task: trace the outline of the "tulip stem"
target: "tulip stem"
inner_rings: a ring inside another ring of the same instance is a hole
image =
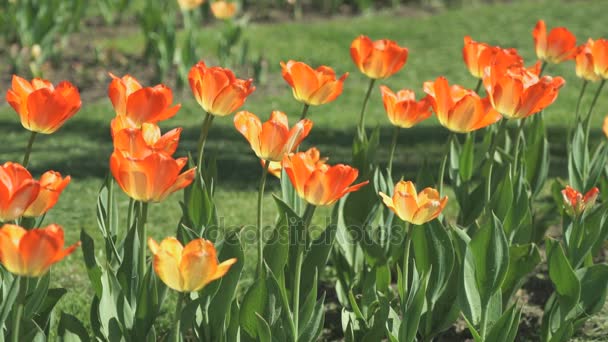
[[[520,140],[521,142],[520,136],[525,126],[526,121],[527,117],[523,117],[525,118],[522,118],[516,132],[515,140],[514,155],[514,166],[513,171],[516,173],[519,165],[518,158],[519,160]],[[541,113],[538,114],[542,114],[542,111]]]
[[[475,93],[479,94],[479,90],[481,89],[482,81],[481,77],[476,84]]]
[[[138,235],[139,239],[140,255],[139,271],[138,275],[140,278],[140,284],[143,284],[143,280],[145,275],[146,269],[146,233],[145,226],[147,218],[148,212],[148,202],[140,202],[140,214],[137,223]]]
[[[577,124],[580,119],[580,107],[588,82],[587,80],[584,80],[579,95],[576,105],[575,115],[576,121],[575,119],[575,124]]]
[[[585,119],[585,123],[586,127],[585,132],[585,145],[586,147],[589,139],[591,117],[595,106],[597,101],[606,81],[604,78],[598,87],[591,104],[589,110]]]
[[[301,270],[304,253],[304,248],[306,245],[306,234],[308,234],[308,228],[311,222],[316,206],[308,203],[302,218],[303,224],[303,230],[302,228],[303,235],[297,237],[297,250],[295,274],[293,285],[293,320],[295,329],[293,339],[294,342],[298,342],[299,332],[298,328],[299,326],[299,314],[300,296]]]
[[[214,116],[207,112],[205,117],[201,128],[201,132],[198,143],[198,164],[197,164],[199,175],[202,171],[202,166],[203,158],[205,143],[207,139],[210,127],[211,127]]]
[[[258,254],[258,258],[257,273],[258,277],[262,277],[263,271],[263,261],[264,263],[263,254],[263,245],[264,241],[263,236],[263,196],[270,163],[271,161],[267,160],[264,162],[264,166],[260,182],[258,194],[257,213],[257,222]]]
[[[396,125],[393,131],[393,132],[391,148],[389,157],[388,166],[388,175],[392,177],[392,168],[394,155],[397,143],[400,127]]]
[[[438,191],[440,195],[443,195],[443,190],[444,180],[445,170],[450,153],[450,149],[452,141],[455,137],[455,133],[451,132],[449,135],[446,145],[446,150],[442,163],[440,167],[440,170],[438,182],[439,183],[438,187]]]
[[[369,86],[366,93],[362,107],[360,115],[360,118],[358,127],[358,131],[361,136],[363,136],[364,131],[365,127],[365,119],[366,109],[373,87],[375,83],[375,79],[370,79]]]
[[[305,119],[307,115],[310,105],[305,103],[303,107],[300,119],[301,120]]]
[[[17,286],[19,290],[18,295],[17,301],[17,305],[15,315],[13,322],[13,327],[11,335],[11,342],[21,342],[19,337],[21,328],[21,321],[23,317],[24,310],[25,304],[25,298],[26,298],[29,280],[27,277],[15,276],[14,282],[16,282],[16,284],[12,286]]]
[[[172,341],[175,342],[179,342],[181,334],[180,335],[181,325],[181,314],[183,305],[188,294],[187,293],[179,292],[178,295],[178,300],[176,306],[174,318],[174,324],[173,337]]]
[[[37,135],[37,132],[34,132],[32,131],[26,148],[22,165],[23,165],[26,169],[29,163],[30,155],[32,151],[32,147],[34,142]]]
[[[542,77],[541,76],[543,73],[547,65],[547,62],[545,61],[543,61],[541,67],[538,77]]]
[[[402,306],[404,306],[407,300],[408,296],[407,291],[409,287],[408,283],[409,271],[409,259],[411,240],[411,236],[410,232],[411,225],[409,222],[405,222],[405,242],[403,260],[403,287],[404,285],[403,292],[403,297],[401,300]],[[405,312],[405,308],[402,307],[402,312]]]

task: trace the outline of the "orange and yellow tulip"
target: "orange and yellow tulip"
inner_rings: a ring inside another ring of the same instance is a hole
[[[493,107],[504,116],[510,119],[517,119],[524,118],[539,112],[551,104],[556,100],[559,90],[564,85],[565,81],[562,77],[538,76],[539,69],[532,70],[519,66],[514,66],[503,70],[497,70],[490,67],[487,75],[484,79],[484,85],[491,101]]]
[[[594,67],[593,48],[595,42],[590,38],[587,42],[578,48],[575,58],[576,68],[576,75],[581,78],[587,81],[598,81],[601,77],[595,71]]]
[[[5,222],[17,219],[23,215],[27,208],[31,206],[38,196],[40,189],[40,183],[33,179],[29,171],[19,164],[11,162],[7,162],[0,167],[0,222]]]
[[[46,171],[41,177],[39,182],[40,186],[38,194],[34,202],[29,205],[23,215],[29,217],[37,217],[42,215],[55,206],[62,192],[70,182],[71,178],[70,176],[63,178],[60,173],[53,171]]]
[[[327,158],[320,158],[320,153],[318,149],[313,147],[303,153],[307,154],[309,159],[319,165],[324,164],[327,160]],[[282,163],[278,162],[270,161],[268,168],[268,172],[277,178],[281,179],[282,167]],[[262,167],[266,166],[264,160],[260,160]]]
[[[154,256],[152,264],[155,271],[159,278],[170,288],[180,292],[194,292],[202,289],[211,282],[224,276],[233,264],[237,262],[236,258],[229,259],[218,264],[215,246],[209,241],[201,238],[193,240],[184,247],[178,240],[172,237],[167,237],[159,244],[151,238],[148,239],[148,246]]]
[[[399,71],[406,63],[408,56],[408,49],[400,47],[395,41],[385,39],[373,41],[368,37],[361,35],[352,42],[350,49],[350,53],[353,60],[358,69],[369,78],[376,79],[382,79],[387,78]]]
[[[286,63],[281,62],[282,71],[282,75],[285,80],[292,88],[293,95],[295,99],[306,104],[315,106],[328,103],[333,101],[342,94],[344,81],[348,77],[348,73],[346,73],[336,80],[336,74],[332,68],[325,66],[321,66],[315,69],[304,63],[291,60]]]
[[[7,224],[0,228],[0,261],[8,271],[15,275],[29,277],[39,277],[47,273],[50,267],[72,253],[80,245],[80,241],[64,250],[64,234],[63,230],[60,226],[53,224],[43,228],[28,230],[16,225]]]
[[[113,134],[122,129],[127,128],[140,128],[143,123],[156,123],[160,121],[168,119],[174,116],[180,108],[180,104],[172,106],[173,98],[171,89],[161,84],[151,87],[142,87],[138,81],[130,75],[126,75],[120,78],[110,74],[113,79],[110,84],[108,90],[108,95],[118,116],[112,122],[112,132]]]
[[[249,95],[256,89],[252,84],[252,79],[247,80],[237,79],[231,70],[219,67],[208,67],[201,61],[191,68],[188,75],[189,83],[192,91],[199,105],[208,113],[217,116],[227,116],[234,112],[243,105]]]
[[[472,40],[470,36],[464,36],[463,59],[470,73],[475,77],[480,79],[484,77],[485,68],[493,64],[499,63],[508,66],[512,64],[523,64],[523,58],[518,55],[517,50],[513,49],[505,49]]]
[[[231,19],[236,14],[237,10],[237,5],[235,2],[223,1],[215,1],[210,4],[211,10],[215,18],[223,20]]]
[[[289,130],[287,117],[283,112],[277,111],[272,112],[269,120],[263,124],[257,116],[247,111],[241,111],[236,114],[234,118],[234,124],[236,128],[249,142],[254,152],[260,159],[272,161],[281,161],[284,155],[293,151],[309,133],[312,128],[313,124],[311,120],[305,119],[301,120],[293,127]]]
[[[178,6],[179,4],[181,10],[184,11],[191,10],[196,8],[205,2],[203,1],[205,0],[178,0]]]
[[[358,178],[358,170],[347,165],[341,164],[330,166],[319,160],[319,158],[312,153],[300,152],[298,153],[286,155],[283,160],[282,165],[291,182],[299,196],[309,203],[316,206],[324,206],[333,204],[348,193],[356,191],[369,182],[367,181],[354,185],[350,185]]]
[[[405,89],[400,91],[396,94],[392,92],[392,90],[385,86],[380,86],[382,98],[385,110],[391,123],[396,126],[403,128],[410,128],[431,116],[431,102],[428,97],[428,96],[417,102],[413,91]]]
[[[154,152],[140,159],[124,156],[122,152],[116,150],[111,154],[110,165],[110,170],[116,181],[124,192],[133,199],[144,202],[159,202],[163,200],[172,193],[184,188],[191,184],[195,177],[196,167],[179,174],[187,163],[187,158],[182,158],[174,159],[165,153]]]
[[[437,190],[432,188],[426,188],[418,194],[415,187],[411,181],[404,181],[402,180],[395,185],[392,198],[381,192],[379,194],[382,198],[385,205],[395,213],[401,220],[417,225],[421,225],[438,217],[443,210],[448,200],[447,196],[441,198]]]
[[[584,196],[578,191],[574,189],[569,186],[565,186],[567,187],[561,192],[563,197],[564,205],[566,211],[569,215],[573,216],[577,216],[594,205],[597,198],[599,194],[599,189],[595,187],[589,190]]]
[[[430,97],[432,106],[441,125],[454,132],[461,133],[465,133],[479,129],[490,125],[500,120],[502,116],[492,108],[488,99],[486,98],[481,99],[478,94],[471,90],[465,89],[458,85],[449,86],[447,79],[443,77],[438,77],[435,82],[424,82],[424,90]]]
[[[182,129],[178,128],[172,130],[162,135],[158,126],[154,124],[144,123],[140,129],[131,128],[123,129],[115,133],[113,140],[115,150],[119,151],[126,157],[138,159],[144,158],[153,153],[163,153],[171,157],[177,149]]]
[[[594,69],[595,73],[603,79],[608,79],[608,39],[599,39],[594,42],[592,49],[592,52],[594,64]]]
[[[12,82],[12,88],[7,91],[6,97],[7,101],[18,114],[23,127],[30,131],[45,134],[51,134],[58,130],[61,126],[79,110],[81,106],[81,99],[77,88],[69,82],[65,81],[61,82],[55,88],[49,81],[38,78],[34,78],[31,83],[19,76],[13,75]]]
[[[536,55],[541,60],[552,63],[557,64],[570,59],[573,59],[576,52],[576,37],[569,30],[564,27],[553,28],[548,35],[545,23],[543,20],[539,20],[536,25],[532,33],[534,38]]]

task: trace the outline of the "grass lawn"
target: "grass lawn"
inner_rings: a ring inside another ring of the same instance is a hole
[[[529,65],[535,61],[531,32],[538,19],[544,19],[548,27],[565,26],[575,33],[581,43],[588,38],[607,34],[604,15],[605,0],[575,1],[520,2],[430,13],[418,11],[411,15],[406,11],[378,13],[355,18],[306,21],[299,23],[251,24],[245,32],[253,54],[261,54],[268,61],[269,71],[267,79],[249,99],[244,108],[266,118],[273,109],[285,111],[294,122],[301,112],[301,105],[293,100],[290,89],[281,78],[279,62],[291,59],[300,60],[315,66],[323,64],[331,66],[339,73],[349,72],[343,95],[331,104],[311,108],[309,116],[316,124],[304,146],[316,145],[333,162],[349,162],[350,146],[367,81],[356,69],[349,56],[349,43],[360,34],[369,35],[372,39],[389,38],[411,49],[406,67],[390,79],[382,82],[395,90],[406,87],[417,90],[418,98],[422,96],[422,83],[444,74],[451,82],[474,88],[476,83],[464,66],[461,53],[463,36],[470,35],[476,40],[517,48]],[[46,216],[46,223],[59,223],[65,228],[68,242],[76,241],[82,227],[101,241],[96,227],[95,202],[97,191],[108,171],[108,160],[112,148],[108,124],[115,114],[106,98],[83,104],[83,109],[53,136],[38,136],[29,168],[36,177],[46,170],[53,169],[72,176],[72,180],[56,207]],[[207,154],[217,156],[219,180],[216,202],[227,228],[255,225],[256,188],[261,169],[246,141],[233,128],[232,117],[215,119],[207,146]],[[563,163],[565,130],[570,126],[581,83],[574,75],[574,64],[570,62],[559,66],[549,65],[546,74],[563,76],[568,81],[557,101],[545,112],[554,158],[552,176],[562,176],[567,173]],[[438,164],[447,133],[433,118],[416,128],[401,133],[394,169],[406,175],[413,175],[424,160]],[[59,305],[59,309],[73,314],[86,322],[92,293],[81,256],[79,252],[54,267],[53,281],[56,285],[66,287],[69,291]],[[175,97],[184,106],[175,118],[163,123],[163,131],[179,126],[184,128],[178,156],[194,150],[203,113],[188,91]],[[5,105],[0,108],[1,161],[21,161],[28,135],[11,109]],[[174,234],[180,213],[178,202],[182,195],[174,195],[164,203],[151,205],[149,224],[150,235],[158,239]],[[382,144],[387,147],[377,156],[382,163],[386,163],[391,131],[376,87],[368,108],[368,127],[380,125],[382,133]],[[119,37],[95,37],[95,28],[88,28],[91,39],[101,46],[112,47],[136,56],[143,46],[142,37],[137,32]],[[600,137],[603,117],[608,111],[608,94],[600,98],[593,121],[595,137]],[[211,27],[200,31],[200,46],[203,51],[214,51],[216,33]],[[267,194],[264,216],[268,225],[272,222],[274,210],[271,198]],[[587,108],[592,96],[589,90],[581,108]],[[277,191],[279,183],[272,181],[267,192]],[[139,66],[133,65],[129,72],[137,78]],[[320,211],[315,218],[320,223],[327,211]],[[95,86],[104,92],[109,80]],[[121,208],[126,210],[127,198],[121,196]],[[594,92],[597,84],[587,87]],[[10,84],[3,84],[2,93]],[[161,329],[168,322],[161,320]],[[600,319],[598,324],[608,324]]]

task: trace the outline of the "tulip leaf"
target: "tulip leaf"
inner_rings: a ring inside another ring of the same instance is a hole
[[[58,333],[60,341],[69,342],[83,342],[90,341],[90,338],[86,329],[82,323],[75,317],[69,314],[62,312],[60,320],[58,326]]]
[[[415,266],[413,272],[415,275],[409,290],[409,294],[407,300],[401,300],[405,305],[402,309],[402,319],[399,331],[399,341],[406,342],[410,342],[415,341],[419,325],[422,312],[424,307],[428,281],[430,273],[428,273],[421,278],[418,277]]]
[[[532,272],[541,261],[540,251],[536,245],[532,243],[528,244],[522,245],[511,245],[509,248],[509,265],[506,277],[501,287],[503,296],[503,305],[505,305],[515,293],[524,283],[526,275]]]
[[[268,323],[261,315],[256,312],[255,314],[257,319],[257,323],[258,329],[257,327],[258,336],[257,334],[258,340],[258,341],[263,342],[271,342],[272,340],[272,336],[270,327]]]
[[[588,163],[588,152],[587,147],[585,144],[585,135],[583,126],[580,122],[576,127],[574,133],[573,138],[568,155],[568,166],[569,184],[576,189],[584,189],[584,172]]]
[[[586,192],[596,185],[604,169],[605,169],[608,158],[608,144],[607,146],[603,140],[597,148],[591,161],[589,170],[584,187],[579,189]]]
[[[462,149],[459,160],[459,166],[460,176],[463,182],[467,182],[472,178],[474,169],[475,147],[475,133],[468,133],[466,136],[465,142],[462,147]]]
[[[2,292],[2,301],[0,304],[0,327],[4,326],[4,322],[5,322],[12,309],[19,292],[19,278],[11,276],[12,280],[9,287],[8,277],[4,277],[2,285],[0,289]]]
[[[579,300],[581,292],[581,285],[564,253],[562,246],[557,242],[547,238],[547,255],[549,272],[549,276],[555,287],[561,315],[563,319],[577,304]]]
[[[240,325],[244,332],[248,334],[252,338],[258,337],[259,323],[258,314],[263,314],[266,306],[268,295],[268,291],[265,277],[259,277],[251,286],[246,293],[242,301],[239,317],[240,321]]]
[[[97,262],[95,255],[95,250],[94,241],[84,228],[80,232],[81,249],[84,259],[87,270],[88,276],[96,296],[101,298],[102,288],[101,281],[102,271],[100,267]]]
[[[603,307],[605,302],[608,290],[608,269],[608,265],[604,264],[598,264],[575,271],[576,272],[577,278],[580,279],[581,287],[580,305],[576,307],[582,311],[578,315],[586,318],[600,311]]]
[[[31,278],[29,281],[30,283],[28,287],[28,299],[25,306],[24,311],[24,319],[27,320],[32,319],[36,314],[40,308],[48,292],[50,283],[50,272],[39,278]],[[33,288],[33,291],[29,291]]]
[[[500,342],[512,342],[516,339],[519,324],[519,320],[521,315],[521,310],[516,307],[516,305],[512,305],[508,310],[504,312],[500,318],[493,324],[485,338],[485,341]]]
[[[327,264],[336,237],[337,225],[332,223],[313,241],[304,258],[304,261],[302,265],[302,276],[301,293],[305,294],[309,292],[311,288],[317,286],[317,282],[309,282],[315,274],[322,274],[326,264]],[[337,207],[335,207],[333,217],[337,214]]]
[[[135,313],[134,332],[140,341],[141,340],[145,339],[148,335],[153,326],[154,322],[160,313],[161,308],[167,288],[158,278],[151,268],[148,268],[147,272],[141,285],[139,291]]]
[[[526,176],[527,180],[531,185],[533,195],[536,196],[541,191],[548,174],[550,158],[548,141],[546,137],[546,132],[542,115],[534,115],[532,119],[532,123],[528,125],[525,136],[526,136],[526,148],[524,149],[525,157]]]
[[[304,327],[300,332],[298,339],[298,342],[313,342],[317,340],[321,333],[323,329],[324,322],[325,316],[325,292],[321,297],[316,303],[312,311],[312,314],[307,321],[303,322],[299,326]]]

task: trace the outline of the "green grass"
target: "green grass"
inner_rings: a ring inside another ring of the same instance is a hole
[[[375,39],[390,38],[411,49],[406,67],[390,79],[380,82],[394,88],[412,88],[422,97],[422,82],[444,75],[452,82],[473,88],[477,82],[467,72],[461,57],[462,38],[469,34],[476,40],[517,48],[529,65],[535,61],[531,31],[538,19],[545,19],[549,27],[566,26],[577,35],[579,42],[606,33],[602,9],[605,0],[583,1],[518,2],[511,4],[476,7],[415,16],[397,15],[389,11],[360,17],[296,23],[252,24],[244,31],[254,55],[262,55],[269,64],[267,80],[249,99],[244,108],[266,118],[273,109],[285,111],[294,121],[299,115],[302,106],[293,100],[290,90],[280,76],[279,62],[290,59],[301,60],[313,65],[330,65],[339,73],[349,72],[343,95],[331,104],[311,108],[310,116],[316,123],[304,146],[316,145],[333,162],[349,162],[350,146],[367,81],[356,69],[350,60],[349,51],[350,42],[362,33]],[[34,146],[30,169],[36,177],[49,168],[72,176],[72,182],[65,191],[56,207],[47,215],[46,223],[58,223],[65,227],[67,243],[76,241],[82,227],[101,241],[96,227],[95,206],[96,194],[108,169],[108,159],[112,148],[109,133],[109,123],[114,114],[109,101],[104,99],[96,102],[83,104],[83,109],[58,132],[51,136],[39,136]],[[208,154],[218,157],[219,181],[216,201],[226,228],[255,225],[255,191],[261,169],[247,143],[232,127],[232,118],[215,119],[207,147]],[[395,161],[395,171],[413,176],[424,159],[437,164],[448,133],[432,118],[418,127],[401,133]],[[552,175],[564,175],[566,171],[562,162],[565,130],[570,126],[581,82],[574,76],[574,66],[572,62],[547,68],[547,74],[564,76],[567,82],[556,103],[547,110],[545,115],[556,160]],[[53,282],[70,290],[58,307],[87,321],[91,292],[80,251],[54,267]],[[176,97],[184,106],[175,118],[163,123],[164,131],[180,125],[184,130],[178,156],[194,150],[203,114],[188,91]],[[8,106],[0,107],[1,161],[21,160],[28,133],[22,129],[16,116]],[[158,239],[174,234],[180,213],[178,203],[181,195],[175,195],[163,203],[151,205],[149,224],[150,235]],[[368,127],[381,126],[383,149],[377,158],[386,163],[391,131],[382,107],[379,92],[375,89],[368,108]],[[90,31],[91,38],[102,46],[111,46],[135,56],[142,48],[142,37],[139,33],[118,37],[95,37],[95,31]],[[213,28],[206,28],[200,32],[200,51],[214,51],[216,33]],[[593,132],[596,136],[600,135],[601,120],[608,109],[608,96],[604,95],[598,103]],[[266,195],[264,220],[270,224],[275,216],[271,197]],[[142,67],[134,64],[129,72],[137,77]],[[274,180],[268,185],[269,192],[277,192],[278,184]],[[124,213],[127,203],[126,197],[121,196],[120,206]],[[588,93],[582,108],[586,108],[592,95]],[[316,220],[320,223],[326,211],[318,214]],[[205,53],[204,58],[213,63],[213,57]],[[167,326],[167,320],[163,317],[160,328]],[[109,81],[95,86],[104,89]],[[251,265],[253,258],[248,258],[247,271]]]

